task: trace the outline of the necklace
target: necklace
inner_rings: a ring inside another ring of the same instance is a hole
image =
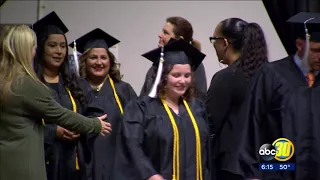
[[[94,89],[96,91],[100,91],[104,83],[103,81],[102,83],[96,86],[97,85],[94,85],[90,84],[93,90]]]
[[[94,90],[99,92],[104,84],[106,79],[108,78],[108,76],[102,81],[103,82],[98,85],[93,85],[91,81],[90,84],[91,88],[92,86],[92,90],[93,88]]]

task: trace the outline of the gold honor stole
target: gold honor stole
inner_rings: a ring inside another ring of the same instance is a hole
[[[161,99],[163,105],[170,119],[173,129],[174,140],[173,147],[173,171],[172,180],[180,180],[180,167],[179,161],[180,163],[179,144],[179,132],[173,116],[167,104],[164,99]],[[203,178],[202,173],[201,144],[200,136],[198,126],[192,113],[187,102],[183,100],[184,105],[191,119],[195,131],[196,143],[196,175],[196,180],[202,180]]]
[[[77,112],[77,108],[76,103],[69,89],[67,87],[66,90],[68,94],[72,104],[73,110],[73,112]],[[78,153],[76,153],[76,170],[80,170],[78,158]],[[42,123],[45,127],[45,122],[43,118],[42,121]]]
[[[120,110],[121,114],[123,114],[123,108],[121,104],[120,100],[117,94],[115,86],[113,81],[109,74],[108,75],[109,81],[113,90],[115,98],[116,101]]]

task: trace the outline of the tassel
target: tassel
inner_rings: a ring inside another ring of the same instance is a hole
[[[318,17],[314,17],[309,19],[304,22],[305,35],[306,43],[304,51],[304,55],[302,59],[304,65],[310,69],[310,67],[308,61],[309,48],[310,42],[309,43],[310,39],[310,34],[308,33],[307,22],[312,21],[310,20],[314,20],[320,17],[320,16]]]
[[[162,47],[161,50],[161,55],[160,60],[157,71],[157,75],[153,86],[148,96],[153,98],[156,97],[157,93],[157,89],[159,82],[160,82],[163,68],[163,64],[164,60],[163,57],[164,55],[163,50],[164,52],[164,47]]]
[[[79,62],[78,58],[76,45],[76,41],[74,41],[73,53],[75,66],[75,72],[77,76],[80,76],[79,69]]]
[[[306,68],[307,66],[309,70],[310,69],[308,61],[309,44],[310,34],[309,36],[308,30],[306,24],[306,22],[308,22],[310,20],[312,19],[307,20],[305,23],[304,22],[305,34],[305,40],[306,42],[304,51],[304,55],[302,59],[302,61]]]

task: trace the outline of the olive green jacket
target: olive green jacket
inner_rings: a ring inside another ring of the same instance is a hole
[[[46,175],[44,155],[44,147],[42,118],[53,123],[55,123],[70,130],[81,133],[91,132],[98,133],[101,131],[101,124],[99,118],[88,118],[64,108],[54,101],[48,88],[41,84],[35,81],[30,76],[24,76],[13,82],[11,89],[13,93],[5,103],[0,105],[0,180],[47,180]]]

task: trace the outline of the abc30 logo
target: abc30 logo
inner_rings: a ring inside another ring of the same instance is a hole
[[[266,161],[270,161],[274,159],[275,159],[278,161],[287,161],[293,156],[294,152],[294,146],[292,142],[288,139],[284,138],[280,138],[276,140],[271,144],[264,144],[260,147],[259,152],[260,157],[264,160]]]

